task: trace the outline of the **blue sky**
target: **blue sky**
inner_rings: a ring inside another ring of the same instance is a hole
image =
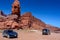
[[[21,4],[20,3],[21,7],[21,14],[24,14],[26,12],[31,12],[33,16],[34,16],[39,19],[40,19],[47,24],[48,24],[59,27],[60,29],[60,0],[19,0]],[[0,10],[1,10],[6,14],[10,14],[11,12],[11,10],[12,6],[11,6],[14,0],[0,0]]]

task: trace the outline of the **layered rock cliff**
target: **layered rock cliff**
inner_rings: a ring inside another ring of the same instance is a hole
[[[1,10],[0,13],[0,29],[32,29],[41,30],[45,28],[47,28],[54,31],[56,30],[60,30],[60,28],[55,27],[47,24],[45,23],[41,20],[33,16],[31,12],[27,12],[22,15],[21,16],[21,12],[20,7],[21,7],[19,1],[17,0],[15,0],[13,4],[12,5],[12,11],[11,15],[7,15],[7,17]]]

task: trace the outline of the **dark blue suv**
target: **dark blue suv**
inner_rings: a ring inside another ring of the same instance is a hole
[[[50,35],[50,30],[48,29],[42,29],[42,35]]]
[[[12,30],[8,29],[9,30],[4,30],[3,33],[3,37],[12,38],[17,38],[18,36],[17,32],[16,32]]]

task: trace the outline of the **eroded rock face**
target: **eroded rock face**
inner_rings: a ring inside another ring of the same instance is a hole
[[[42,21],[38,19],[33,16],[32,17],[32,27],[36,29],[42,29],[46,27],[46,24]]]
[[[20,17],[20,4],[18,0],[15,0],[13,4],[12,5],[12,15],[9,15],[6,17],[6,21],[3,23],[6,25],[3,25],[7,28],[20,28],[18,27],[25,29],[29,29],[27,28],[31,29],[29,28],[34,29],[40,29],[44,27],[45,27],[45,23],[38,19],[31,15],[33,14],[31,12],[27,12],[21,16],[20,20],[19,23],[17,21],[19,20],[18,17]],[[42,26],[42,27],[41,28],[41,26]]]
[[[46,28],[50,29],[51,31],[55,30],[53,31],[59,30],[59,28],[48,24],[46,24]]]
[[[19,26],[17,22],[10,20],[11,21],[7,21],[6,20],[5,25],[6,28],[17,29]]]
[[[47,24],[46,24],[42,21],[38,19],[31,15],[33,14],[31,12],[27,12],[21,16],[21,21],[19,25],[22,27],[20,28],[27,29],[32,29],[41,30],[45,28],[47,28],[54,31],[54,30],[58,30],[58,28],[54,27],[50,25],[51,26],[47,26]]]
[[[18,16],[16,15],[9,15],[5,17],[5,16],[0,15],[0,27],[1,25],[0,29],[9,29],[9,28],[13,29],[14,27],[14,29],[19,27],[18,22]]]
[[[13,14],[15,15],[10,15],[6,16],[5,21],[1,21],[0,24],[1,28],[0,26],[0,29],[7,29],[11,28],[12,29],[19,29],[17,28],[24,29],[32,29],[41,30],[45,28],[47,28],[51,30],[58,30],[59,28],[54,27],[50,25],[45,24],[44,22],[38,19],[31,15],[33,14],[31,12],[27,12],[21,16],[19,23],[17,21],[19,20],[17,15]],[[3,18],[2,20],[5,18],[1,16],[0,17]]]
[[[18,0],[15,0],[13,4],[12,5],[12,14],[15,14],[19,16],[20,18],[20,4]]]
[[[21,20],[20,25],[23,29],[28,29],[30,26],[31,18],[32,14],[29,12],[27,12],[21,16]]]
[[[18,22],[18,16],[16,15],[8,15],[6,18],[6,20],[13,20],[17,22]]]
[[[0,29],[5,29],[6,27],[5,28],[5,23],[4,22],[0,22]]]
[[[6,21],[6,17],[1,15],[0,16],[0,22],[2,22]]]
[[[12,14],[7,16],[4,15],[2,11],[0,11],[0,24],[2,27],[1,26],[2,30],[4,28],[15,28],[16,27],[17,29],[18,25],[18,21],[19,19],[17,18],[20,18],[20,4],[18,0],[15,0],[13,4],[12,5]]]
[[[2,22],[6,20],[6,16],[1,10],[0,12],[0,22]]]
[[[31,15],[33,14],[31,12],[27,12],[21,16],[21,21],[20,26],[24,29],[42,29],[47,25],[45,23],[38,19]]]
[[[21,17],[20,12],[20,4],[18,0],[15,0],[13,4],[12,5],[12,14],[7,16],[4,15],[2,11],[0,11],[0,27],[1,25],[0,29],[19,29],[17,28],[24,29],[32,29],[41,30],[45,28],[47,28],[51,30],[60,30],[59,28],[54,27],[50,25],[45,24],[44,22],[39,19],[37,19],[37,18],[33,16],[31,12],[28,12],[24,13]]]
[[[3,13],[4,12],[0,10],[0,15],[5,16],[7,16]]]

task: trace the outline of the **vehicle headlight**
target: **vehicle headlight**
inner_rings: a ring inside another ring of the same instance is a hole
[[[16,35],[15,34],[15,36],[16,36]]]
[[[44,32],[46,32],[45,30]]]

